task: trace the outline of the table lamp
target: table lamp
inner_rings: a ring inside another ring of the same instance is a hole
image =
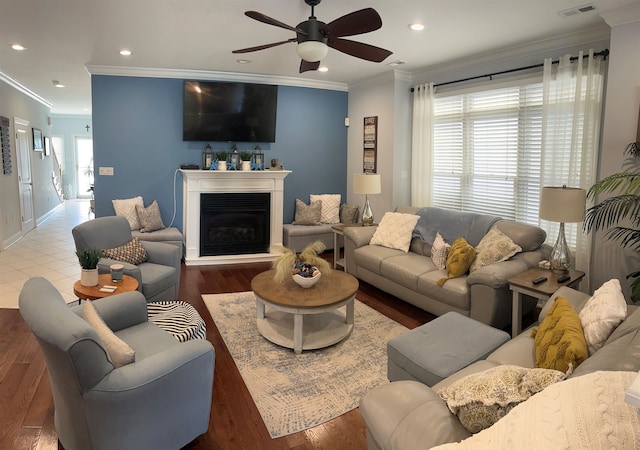
[[[563,273],[568,272],[571,265],[571,253],[565,237],[564,224],[580,222],[584,220],[585,207],[586,203],[586,190],[579,188],[571,188],[564,185],[561,187],[543,187],[541,193],[539,211],[539,217],[549,221],[560,222],[560,228],[558,238],[551,252],[550,261],[552,271],[556,273]]]
[[[366,197],[365,203],[362,214],[362,222],[363,226],[369,226],[374,224],[374,218],[368,198],[368,194],[377,194],[381,193],[381,178],[379,174],[369,174],[363,173],[363,174],[354,174],[354,194],[364,194]]]

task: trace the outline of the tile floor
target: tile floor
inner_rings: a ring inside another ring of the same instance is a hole
[[[17,242],[4,250],[0,251],[0,308],[18,308],[18,295],[25,281],[31,277],[38,276],[46,278],[55,285],[67,302],[77,300],[73,293],[73,285],[80,277],[80,267],[75,252],[75,247],[71,232],[74,226],[92,218],[89,212],[89,200],[65,200],[61,208],[57,210],[53,216],[40,224]]]

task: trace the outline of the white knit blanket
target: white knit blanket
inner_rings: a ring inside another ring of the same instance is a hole
[[[521,450],[556,449],[640,449],[638,435],[640,428],[637,409],[624,402],[624,392],[638,375],[638,372],[608,372],[600,371],[554,384],[517,406],[506,416],[490,427],[459,443],[447,444],[435,447],[439,450],[458,449],[517,449]]]

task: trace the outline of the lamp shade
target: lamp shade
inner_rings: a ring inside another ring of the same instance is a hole
[[[328,51],[328,46],[324,42],[314,41],[308,41],[297,44],[296,48],[297,52],[301,59],[308,62],[316,62],[320,61],[327,55]]]
[[[381,178],[379,174],[354,174],[354,194],[377,194],[381,193]]]
[[[586,190],[579,188],[574,188],[563,186],[561,187],[543,187],[541,192],[539,213],[539,217],[545,220],[564,223],[580,222],[584,220],[586,200]]]

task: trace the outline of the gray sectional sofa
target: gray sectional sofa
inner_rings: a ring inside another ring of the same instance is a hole
[[[408,252],[376,245],[369,244],[377,227],[356,227],[344,229],[344,252],[347,272],[368,283],[403,300],[438,316],[450,311],[454,311],[497,328],[503,328],[511,322],[512,295],[507,282],[510,277],[536,266],[543,257],[542,245],[546,238],[545,231],[537,227],[509,220],[503,220],[496,216],[460,212],[432,207],[423,208],[409,207],[398,207],[395,212],[416,214],[420,216]],[[507,260],[482,267],[469,274],[449,280],[441,288],[436,282],[447,274],[444,270],[438,270],[431,260],[431,246],[437,230],[449,244],[462,235],[474,248],[494,224],[524,250]],[[522,312],[527,313],[535,307],[535,299],[525,299]]]

